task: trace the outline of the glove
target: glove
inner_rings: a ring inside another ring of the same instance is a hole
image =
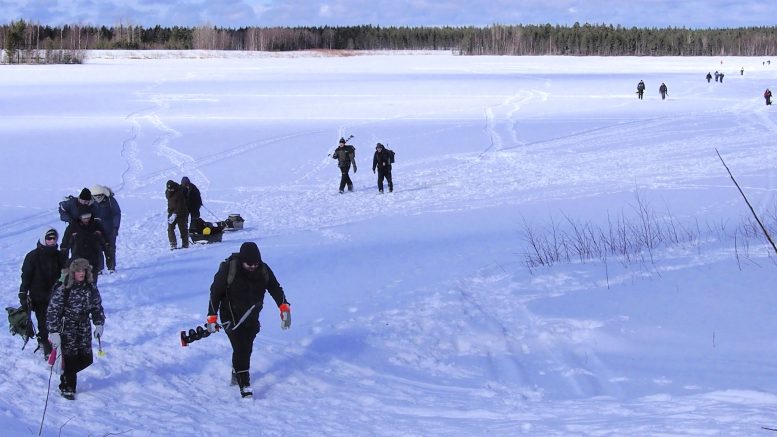
[[[94,338],[98,339],[102,337],[104,326],[105,325],[100,324],[96,324],[94,327]]]
[[[48,335],[49,341],[54,349],[59,349],[61,345],[61,337],[59,333],[55,332],[50,332]]]
[[[354,173],[358,172],[357,171],[357,168],[355,164],[354,166]]]
[[[373,172],[375,175],[376,171],[375,168],[373,168]]]
[[[177,218],[177,214],[175,213],[173,213],[168,216],[168,223],[171,224],[175,223],[175,222]]]
[[[217,331],[217,316],[215,315],[210,315],[207,317],[207,321],[206,325],[208,332],[213,333]]]
[[[281,328],[284,330],[289,329],[291,325],[291,319],[290,306],[285,303],[279,307],[281,320]]]
[[[27,299],[27,295],[25,294],[19,293],[19,298],[20,306],[26,313],[28,310]]]

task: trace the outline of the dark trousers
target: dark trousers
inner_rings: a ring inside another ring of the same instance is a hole
[[[182,247],[186,248],[189,246],[188,223],[188,214],[182,217],[180,216],[176,217],[176,221],[172,224],[168,224],[167,230],[168,234],[168,239],[171,247],[177,247],[177,243],[175,231],[176,225],[178,229],[181,236]]]
[[[109,270],[115,270],[116,266],[116,236],[114,232],[106,235],[105,239],[109,246],[98,258],[98,267],[97,271],[103,270],[103,268],[107,268]]]
[[[195,219],[197,219],[201,217],[200,212],[200,208],[196,208],[198,209],[191,209],[190,212],[190,223],[189,227],[191,228],[191,225]]]
[[[49,298],[35,297],[30,296],[31,303],[30,310],[34,312],[37,321],[38,339],[39,344],[44,348],[44,352],[50,351],[50,347],[48,339],[48,331],[46,325],[46,314],[49,302]]]
[[[254,340],[259,330],[258,326],[242,325],[235,330],[226,332],[232,346],[233,351],[232,358],[232,364],[233,370],[238,376],[239,381],[242,376],[241,373],[245,373],[247,375],[250,368],[250,360],[252,352]]]
[[[68,388],[74,392],[76,391],[77,379],[77,373],[93,364],[93,355],[90,349],[89,351],[76,352],[72,354],[68,353],[64,353],[61,357],[62,361],[62,373],[60,376],[60,383],[59,388],[63,390]]]
[[[771,105],[771,97],[766,97],[766,105]]]
[[[638,91],[638,98],[641,99],[643,98],[643,93],[642,91]]]
[[[664,100],[666,95],[666,93],[662,92],[661,94],[660,92],[662,100]]]
[[[393,191],[393,184],[392,180],[391,167],[382,167],[378,169],[378,187],[380,192],[383,192],[384,188],[383,182],[385,177],[388,184],[389,191]]]
[[[353,184],[349,176],[349,172],[350,166],[346,167],[340,167],[341,173],[341,179],[339,187],[339,191],[343,191],[347,184],[349,192],[353,190]]]

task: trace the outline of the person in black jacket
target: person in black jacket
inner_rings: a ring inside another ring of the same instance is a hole
[[[220,314],[221,325],[224,329],[232,346],[232,384],[239,386],[241,395],[245,397],[252,396],[249,371],[254,339],[260,330],[259,315],[262,310],[265,292],[268,291],[281,312],[281,329],[288,329],[291,324],[290,307],[283,290],[269,266],[262,261],[260,252],[255,242],[246,242],[241,245],[239,253],[234,253],[221,263],[210,288],[210,299],[208,307],[207,330],[215,333],[217,326],[217,313]]]
[[[351,145],[347,145],[347,140],[344,138],[340,138],[337,149],[333,153],[331,158],[338,160],[338,167],[341,172],[341,179],[339,187],[339,193],[343,193],[346,186],[349,192],[353,190],[353,183],[349,176],[349,171],[352,164],[355,174],[357,170],[357,165],[355,159],[355,147]]]
[[[392,169],[391,160],[391,154],[381,143],[377,143],[372,165],[373,173],[375,173],[377,167],[378,182],[379,194],[384,192],[383,180],[386,179],[388,183],[389,192],[393,192],[393,186],[391,170]]]
[[[65,261],[58,249],[58,232],[51,227],[38,242],[36,247],[25,256],[21,270],[21,284],[19,290],[19,300],[21,305],[25,310],[34,312],[38,323],[38,345],[43,348],[44,358],[47,359],[52,350],[48,338],[48,332],[46,328],[46,313],[50,300],[53,287],[57,282],[65,265]]]
[[[194,220],[200,218],[200,210],[203,204],[200,191],[196,185],[190,182],[188,177],[184,176],[181,181],[180,186],[185,199],[190,216],[190,227]]]
[[[169,179],[166,184],[166,189],[165,194],[167,201],[168,225],[167,230],[169,243],[171,250],[177,248],[177,242],[175,232],[176,226],[180,234],[182,244],[182,248],[188,248],[189,244],[188,225],[187,227],[189,210],[186,204],[186,199],[180,185]]]
[[[65,230],[60,248],[64,258],[72,260],[78,258],[83,258],[88,261],[94,272],[98,268],[99,260],[104,251],[107,257],[113,252],[108,249],[109,244],[105,239],[105,232],[100,222],[94,219],[90,210],[82,207],[78,221],[67,226]],[[107,260],[106,264],[112,264],[112,260]],[[95,274],[94,282],[97,283],[97,278]]]

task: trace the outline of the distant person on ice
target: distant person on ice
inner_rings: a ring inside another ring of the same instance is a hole
[[[714,75],[716,83],[717,82],[719,81],[720,73],[717,71],[715,71]]]
[[[380,143],[377,143],[372,165],[373,173],[375,173],[377,167],[378,185],[379,193],[384,193],[384,187],[383,182],[384,178],[387,179],[389,192],[393,192],[392,173],[391,175],[392,165],[391,152],[387,149]]]
[[[46,326],[46,314],[51,296],[52,289],[60,277],[62,271],[65,267],[65,260],[59,251],[57,243],[59,233],[53,228],[49,228],[37,243],[36,247],[25,256],[21,269],[21,284],[19,290],[19,299],[22,309],[34,312],[37,320],[38,332],[37,339],[39,346],[43,348],[44,359],[48,360],[52,348],[49,342]]]
[[[645,85],[643,81],[641,80],[640,80],[637,86],[637,91],[638,97],[640,100],[643,99],[644,89],[645,91]]]
[[[92,268],[87,260],[79,258],[71,262],[63,283],[59,283],[53,291],[47,312],[46,321],[52,347],[56,349],[62,361],[62,372],[60,376],[60,393],[65,399],[74,400],[77,387],[77,373],[91,365],[93,361],[91,334],[91,324],[94,323],[94,338],[102,338],[105,317],[100,294],[95,284]]]
[[[771,105],[771,101],[772,93],[768,87],[765,91],[763,97],[764,95],[766,105]]]
[[[190,216],[190,225],[195,221],[193,220],[200,218],[200,210],[203,205],[200,191],[197,186],[190,181],[188,177],[184,176],[181,181],[180,185],[183,193]]]
[[[260,329],[259,315],[263,307],[265,292],[268,291],[280,310],[281,329],[289,329],[291,324],[290,307],[283,290],[270,267],[262,261],[258,246],[253,242],[246,242],[241,245],[239,253],[234,253],[221,263],[210,288],[210,299],[208,307],[207,328],[209,332],[216,332],[217,314],[220,314],[221,325],[226,333],[232,346],[232,373],[231,384],[239,386],[242,397],[253,396],[250,384],[250,361],[254,340]]]
[[[723,83],[724,73],[720,72],[722,73],[719,73],[719,79],[720,83]]]
[[[708,82],[709,84],[712,78],[712,76],[710,72],[708,72],[707,76],[706,74],[706,78]]]
[[[165,194],[167,201],[168,224],[167,228],[168,238],[171,250],[177,249],[177,243],[175,231],[176,225],[179,231],[183,248],[189,248],[188,221],[188,216],[189,212],[186,204],[186,200],[180,185],[172,180],[168,180],[166,184],[166,189]]]
[[[659,88],[659,92],[661,96],[661,97],[663,101],[668,93],[668,89],[666,85],[662,82]]]
[[[346,141],[344,138],[340,138],[338,146],[332,155],[333,159],[338,160],[338,166],[341,172],[341,179],[339,187],[339,193],[343,193],[346,186],[347,186],[349,192],[353,190],[353,183],[348,175],[351,165],[353,165],[354,173],[356,173],[357,169],[355,158],[355,147],[351,145],[346,145]]]

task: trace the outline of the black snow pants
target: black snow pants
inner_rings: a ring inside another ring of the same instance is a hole
[[[350,165],[346,167],[339,167],[341,172],[341,179],[339,187],[339,192],[343,192],[347,184],[349,192],[353,190],[353,184],[349,176]]]
[[[393,191],[393,183],[392,179],[391,166],[383,167],[378,168],[378,187],[380,192],[384,192],[384,187],[383,182],[385,177],[388,184],[389,193]]]

